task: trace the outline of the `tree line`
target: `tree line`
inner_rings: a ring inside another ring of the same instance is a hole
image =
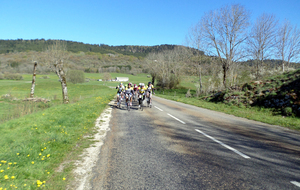
[[[7,53],[15,52],[36,51],[44,51],[50,46],[56,43],[56,41],[60,41],[66,44],[66,50],[74,53],[81,52],[91,52],[105,54],[117,54],[130,55],[143,58],[148,54],[152,52],[160,52],[166,50],[170,50],[174,49],[177,45],[170,45],[166,44],[153,46],[132,46],[128,45],[118,46],[112,46],[104,44],[86,44],[81,42],[77,42],[64,40],[54,40],[36,39],[28,40],[19,39],[15,40],[0,40],[0,54]]]

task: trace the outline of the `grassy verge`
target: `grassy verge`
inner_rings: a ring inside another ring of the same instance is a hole
[[[156,92],[156,95],[160,97],[180,102],[200,107],[225,113],[249,119],[275,125],[291,128],[289,129],[300,130],[300,119],[295,117],[283,117],[280,115],[274,115],[271,109],[262,108],[254,107],[246,108],[242,108],[233,105],[231,106],[221,103],[216,103],[204,101],[194,97],[190,98],[186,98],[183,93],[183,89],[179,90],[167,90],[163,92],[161,91]],[[184,90],[185,92],[188,90]]]
[[[77,159],[83,149],[89,146],[92,142],[86,137],[90,134],[94,134],[94,124],[96,119],[106,107],[108,102],[113,98],[116,92],[107,87],[94,84],[78,84],[68,86],[71,103],[67,105],[63,105],[60,100],[46,109],[36,111],[36,112],[13,119],[0,124],[0,189],[13,189],[17,188],[22,189],[65,189],[68,183],[72,178],[71,172],[73,168],[72,162]],[[53,85],[50,80],[44,83],[40,82],[37,86],[37,94],[41,97],[60,95],[61,91],[59,84],[55,78],[55,84]],[[28,90],[27,83],[20,84],[19,82],[9,81],[13,86],[3,84],[9,88],[13,88],[17,86],[20,92],[10,91],[15,97],[21,97],[27,93],[19,89]],[[62,168],[58,167],[65,163]]]

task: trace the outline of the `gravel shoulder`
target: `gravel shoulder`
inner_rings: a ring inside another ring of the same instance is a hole
[[[77,166],[73,171],[73,175],[75,176],[75,180],[72,183],[72,187],[76,187],[77,190],[86,190],[91,189],[89,181],[91,177],[92,172],[92,168],[94,167],[97,162],[99,158],[100,150],[103,144],[108,131],[110,130],[109,125],[110,120],[112,115],[111,116],[112,110],[112,106],[110,106],[110,107],[104,110],[102,114],[98,117],[95,124],[95,128],[98,132],[94,135],[92,140],[96,142],[93,144],[88,148],[83,151],[82,155],[79,155],[82,159],[75,162],[75,166]],[[109,103],[109,105],[113,105],[114,104],[114,100]]]

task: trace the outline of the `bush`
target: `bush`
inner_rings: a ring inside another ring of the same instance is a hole
[[[283,108],[282,112],[284,113],[282,114],[288,116],[292,115],[292,108],[290,107],[285,107],[286,108]]]
[[[68,81],[74,84],[79,83],[84,83],[85,81],[85,79],[84,72],[80,70],[70,70],[67,75],[67,81]]]
[[[23,79],[22,75],[15,73],[5,73],[4,75],[4,79],[11,80],[23,80]]]

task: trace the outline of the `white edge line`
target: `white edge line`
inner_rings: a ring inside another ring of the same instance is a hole
[[[290,182],[296,186],[300,187],[300,183],[296,181],[292,181]]]
[[[178,121],[184,124],[186,124],[186,123],[175,117],[168,113],[167,115],[168,115]]]
[[[196,131],[211,139],[216,142],[230,150],[234,152],[247,159],[250,159],[250,157],[246,155],[231,147],[219,141],[212,137],[197,129],[195,129]]]
[[[155,106],[154,105],[155,108],[161,111],[163,111],[163,110]]]

